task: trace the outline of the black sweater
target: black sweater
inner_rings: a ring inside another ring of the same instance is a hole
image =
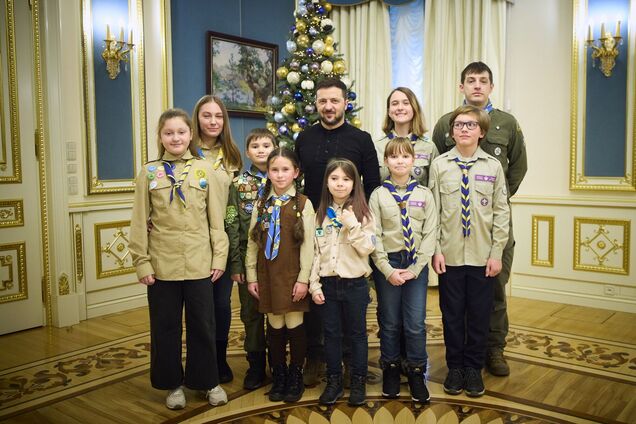
[[[350,160],[355,164],[362,179],[367,200],[374,189],[380,185],[379,165],[374,144],[369,134],[345,122],[344,124],[332,130],[328,130],[318,123],[301,132],[296,141],[296,150],[305,179],[305,193],[311,201],[315,209],[317,210],[320,199],[324,175],[328,161],[333,158],[345,158]]]

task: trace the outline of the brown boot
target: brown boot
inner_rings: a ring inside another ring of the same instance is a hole
[[[487,351],[486,367],[489,373],[495,376],[508,376],[510,373],[510,369],[503,355],[503,348],[493,347],[495,348],[489,348],[488,353]]]

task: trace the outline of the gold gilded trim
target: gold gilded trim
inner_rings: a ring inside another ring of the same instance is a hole
[[[531,264],[535,266],[554,267],[554,216],[532,215],[532,251]],[[539,222],[546,222],[548,225],[548,259],[539,259],[538,247],[539,243],[538,236],[539,238]]]
[[[634,88],[633,99],[627,98],[626,110],[630,111],[630,101],[633,114],[630,143],[629,128],[627,128],[625,144],[625,168],[623,177],[602,177],[585,175],[585,137],[586,119],[584,107],[579,108],[579,97],[583,102],[587,99],[585,82],[587,69],[587,53],[583,44],[582,28],[587,20],[587,0],[573,0],[573,31],[572,35],[571,96],[570,161],[570,190],[579,190],[603,192],[609,191],[622,192],[636,192],[636,79],[632,76],[632,84]],[[636,67],[636,61],[633,60],[627,64],[627,75],[634,75],[634,70],[628,68],[631,62],[632,67]],[[628,46],[633,49],[633,35],[628,33]],[[579,73],[579,63],[582,68]],[[631,81],[627,80],[628,87]]]
[[[139,97],[138,102],[139,106],[140,116],[139,122],[140,128],[139,133],[140,137],[141,149],[142,164],[148,161],[147,147],[146,112],[145,85],[145,73],[144,50],[143,0],[137,0],[136,24],[138,29],[139,40],[135,54],[138,62],[138,91]],[[134,99],[131,95],[131,101],[133,102],[132,109],[134,112]],[[134,172],[132,183],[134,187],[134,178],[137,172]],[[134,170],[137,169],[133,161]],[[133,112],[133,117],[138,115]],[[134,146],[134,139],[133,137],[133,148]],[[134,121],[133,126],[134,129]]]
[[[45,137],[44,109],[43,96],[40,31],[40,0],[31,0],[31,4],[34,59],[34,79],[36,98],[36,122],[37,128],[36,132],[37,144],[39,177],[40,199],[41,229],[42,235],[42,268],[43,272],[42,279],[43,300],[45,305],[46,321],[49,326],[53,322],[52,307],[52,300],[51,273],[50,254],[48,208],[48,195],[46,165],[45,161],[48,156]]]
[[[168,75],[167,52],[167,45],[168,23],[166,17],[166,0],[160,0],[160,26],[161,48],[162,77],[162,88],[163,92],[162,111],[168,108],[169,101],[168,96]]]
[[[131,265],[126,267],[126,263],[130,257],[130,253],[128,249],[129,240],[128,237],[128,232],[124,230],[124,227],[130,227],[130,220],[112,222],[99,224],[95,224],[94,228],[96,267],[97,280],[113,276],[127,274],[135,272],[135,268]],[[114,269],[104,270],[103,265],[102,255],[113,258],[116,263],[118,268]],[[101,230],[112,229],[116,230],[113,234],[113,239],[102,245]]]
[[[620,274],[629,275],[630,239],[630,221],[622,220],[599,219],[574,217],[574,261],[573,268],[576,270],[591,271],[612,274]],[[611,255],[617,255],[622,251],[621,266],[611,266],[606,264]],[[583,235],[581,226],[588,224],[598,226],[591,234]],[[622,240],[618,240],[615,235],[610,232],[607,227],[618,227],[622,228]],[[583,251],[591,253],[592,257],[590,261],[584,263],[582,256]]]
[[[24,225],[23,210],[23,199],[18,199],[16,200],[6,200],[0,201],[0,228],[17,227]]]
[[[60,296],[62,296],[70,294],[70,286],[68,278],[68,274],[62,273],[59,278],[58,281],[58,292]]]
[[[0,252],[11,252],[15,251],[17,258],[10,254],[0,254],[0,304],[27,299],[28,297],[28,292],[26,270],[25,242],[17,242],[19,243],[5,244],[0,245]],[[14,289],[17,283],[17,293],[2,295],[3,292]]]
[[[84,263],[83,254],[82,231],[80,225],[76,223],[74,230],[75,252],[75,260],[76,276],[76,280],[77,284],[81,284],[84,276]]]
[[[17,72],[17,64],[15,42],[15,22],[14,5],[12,0],[8,0],[4,2],[5,4],[5,15],[7,63],[10,126],[11,130],[11,151],[12,175],[8,176],[0,176],[0,184],[7,183],[22,183],[21,164],[21,145],[20,141],[18,95]],[[8,160],[4,155],[7,151],[5,142],[4,115],[4,102],[0,107],[2,113],[0,117],[2,121],[2,152],[3,156],[0,165],[0,171],[5,171]],[[2,66],[0,61],[0,77],[1,75]],[[0,99],[3,99],[2,93],[0,90]]]

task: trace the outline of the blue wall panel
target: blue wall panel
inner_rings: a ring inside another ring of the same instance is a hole
[[[601,60],[596,61],[596,67],[592,67],[591,49],[587,49],[585,135],[584,172],[586,176],[598,176],[621,177],[625,175],[625,157],[627,100],[626,96],[627,86],[627,54],[628,50],[627,29],[627,18],[629,14],[629,0],[588,0],[588,16],[594,24],[594,38],[599,39],[601,21],[604,21],[606,30],[615,35],[617,16],[622,17],[621,28],[621,35],[623,39],[623,45],[618,47],[620,52],[611,76],[606,78],[599,69]]]
[[[92,0],[93,34],[93,55],[95,102],[95,130],[96,138],[95,143],[97,162],[97,175],[99,180],[134,179],[134,153],[132,113],[132,100],[130,66],[126,67],[122,61],[120,68],[120,73],[116,79],[111,81],[106,70],[106,64],[101,55],[104,48],[104,40],[106,36],[106,23],[110,24],[111,36],[119,38],[120,32],[120,26],[124,28],[124,34],[127,39],[129,33],[128,12],[128,0]]]
[[[294,0],[172,0],[171,5],[173,90],[174,106],[182,108],[191,113],[195,103],[206,92],[206,50],[207,46],[206,31],[213,31],[275,44],[279,45],[279,61],[286,56],[285,44],[288,36],[289,28],[294,22]],[[265,119],[255,118],[231,117],[230,122],[233,135],[240,149],[244,153],[244,139],[251,129],[265,126]]]

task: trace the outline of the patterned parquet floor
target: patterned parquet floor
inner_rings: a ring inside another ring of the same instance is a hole
[[[237,305],[234,310],[230,336],[229,361],[237,377],[226,388],[231,400],[227,405],[211,409],[197,393],[187,391],[189,405],[183,411],[169,411],[162,405],[165,393],[152,389],[148,380],[149,354],[149,333],[147,327],[147,312],[144,308],[84,322],[75,329],[39,329],[0,337],[0,408],[0,420],[12,422],[70,423],[74,422],[99,423],[117,422],[144,423],[167,422],[216,423],[536,423],[636,422],[636,315],[514,298],[510,300],[511,325],[506,353],[512,370],[511,377],[501,378],[484,374],[487,393],[480,399],[446,395],[440,386],[446,374],[441,317],[437,305],[436,290],[431,288],[428,301],[427,338],[429,358],[428,383],[433,398],[428,406],[411,402],[405,380],[401,399],[389,401],[380,398],[381,372],[377,365],[379,350],[374,302],[370,306],[368,315],[369,367],[368,402],[360,408],[347,407],[346,398],[332,407],[322,407],[316,402],[324,384],[308,388],[301,402],[294,404],[272,403],[267,400],[267,386],[252,392],[243,391],[241,384],[246,366],[242,345],[244,335]],[[88,336],[96,331],[102,338]]]

